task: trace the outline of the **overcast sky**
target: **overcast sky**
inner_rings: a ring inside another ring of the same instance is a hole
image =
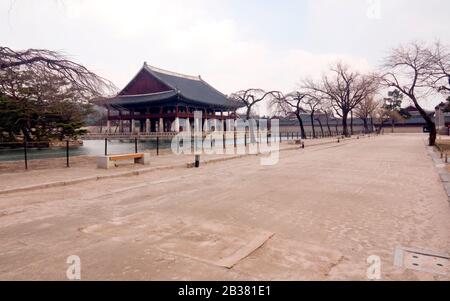
[[[342,59],[363,70],[377,68],[390,48],[414,40],[429,42],[439,39],[446,44],[450,44],[450,1],[443,0],[266,0],[68,0],[0,0],[0,44],[17,49],[42,48],[65,51],[73,59],[113,81],[120,89],[132,78],[145,61],[154,66],[192,75],[198,75],[226,94],[242,89],[253,87],[282,90],[288,92],[295,89],[301,78],[308,76],[319,76],[329,64],[338,59]]]

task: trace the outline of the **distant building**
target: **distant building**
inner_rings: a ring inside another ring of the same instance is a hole
[[[440,103],[435,109],[435,118],[437,130],[439,134],[446,135],[450,135],[450,103]]]
[[[314,116],[314,121],[311,121],[310,113],[305,110],[300,114],[302,119],[305,131],[307,136],[311,136],[313,129],[313,123],[315,129],[316,135],[321,135],[322,129],[323,129],[325,135],[327,135],[331,132],[333,135],[337,133],[341,135],[343,131],[342,124],[342,118],[330,117],[325,114],[320,112],[316,112]],[[295,114],[289,114],[285,117],[274,117],[279,120],[280,124],[280,133],[296,133],[300,131],[299,124],[298,120]],[[360,119],[354,118],[353,123],[353,132],[358,134],[365,131],[363,121]],[[348,124],[348,128],[350,132],[351,129],[351,123],[349,117]],[[371,125],[371,121],[370,118],[368,122],[369,128]]]
[[[408,106],[402,110],[411,116],[400,121],[396,120],[392,123],[392,120],[387,121],[383,124],[385,129],[392,129],[392,125],[394,125],[393,129],[395,133],[420,133],[428,131],[427,125],[420,113],[414,106]],[[326,133],[328,133],[328,124],[332,133],[343,133],[342,123],[342,119],[333,117],[327,119],[325,114],[317,113],[315,116],[314,124],[317,135],[321,132],[320,124]],[[299,124],[296,116],[292,114],[280,119],[280,130],[282,133],[299,132]],[[446,134],[450,125],[450,113],[438,113],[438,108],[436,108],[436,113],[428,110],[427,112],[433,120],[438,116],[442,116],[439,122],[442,122],[441,127]],[[312,131],[312,124],[309,113],[305,111],[301,114],[306,133],[309,137]],[[353,120],[353,131],[356,135],[365,131],[363,120],[355,117]],[[373,131],[375,128],[379,128],[381,124],[377,119],[372,121],[369,117],[368,121],[369,131]],[[348,129],[351,130],[351,119],[349,116],[348,123]]]
[[[145,62],[143,67],[124,89],[115,97],[102,103],[108,111],[107,132],[111,132],[114,125],[119,133],[131,133],[178,132],[194,127],[194,112],[199,111],[203,112],[202,129],[209,121],[214,120],[220,124],[213,124],[212,127],[226,127],[225,120],[233,120],[237,119],[236,110],[241,106],[230,100],[223,94],[204,81],[201,77],[185,75],[149,66]]]

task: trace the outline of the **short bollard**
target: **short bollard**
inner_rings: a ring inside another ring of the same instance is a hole
[[[340,143],[340,140],[339,137],[337,143]]]
[[[156,142],[157,157],[158,155],[159,157],[159,138],[160,140],[159,136],[155,139],[157,139]]]
[[[305,144],[306,143],[302,142],[302,149],[305,149]]]
[[[69,153],[69,140],[67,140],[66,143],[66,167],[70,168],[68,167],[70,167],[69,156],[70,158]]]
[[[26,137],[24,140],[24,155],[25,169],[28,170],[28,161],[27,146],[28,148],[27,144]]]
[[[199,168],[200,166],[200,155],[195,155],[195,168]]]

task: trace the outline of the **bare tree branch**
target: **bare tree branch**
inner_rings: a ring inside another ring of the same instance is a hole
[[[430,84],[430,80],[434,77],[434,70],[436,70],[436,63],[432,58],[430,50],[416,42],[406,46],[401,46],[393,50],[390,55],[386,58],[384,65],[385,73],[383,76],[383,83],[388,87],[393,87],[397,89],[411,100],[427,124],[430,129],[430,137],[429,142],[431,146],[435,144],[437,132],[435,123],[425,110],[419,103],[419,99],[430,93],[434,90],[433,84]]]
[[[305,88],[317,97],[330,101],[330,106],[335,110],[336,114],[342,117],[342,122],[344,135],[348,136],[349,135],[347,122],[349,113],[353,110],[365,99],[371,95],[375,94],[379,87],[379,77],[375,74],[360,74],[341,62],[337,62],[330,70],[330,75],[323,75],[321,82],[316,82],[310,79],[306,79],[303,84]]]
[[[251,88],[253,89],[242,90],[234,93],[230,95],[230,99],[237,102],[242,105],[246,107],[246,120],[250,119],[252,112],[256,105],[257,105],[269,97],[273,97],[279,91],[273,91],[267,92],[261,89],[255,89]]]
[[[6,72],[8,71],[34,73],[35,77],[42,76],[57,76],[62,81],[68,82],[75,89],[85,98],[102,97],[113,93],[117,90],[113,83],[97,75],[83,66],[70,60],[64,55],[58,52],[44,49],[30,49],[23,51],[15,51],[8,47],[0,46],[0,72]]]

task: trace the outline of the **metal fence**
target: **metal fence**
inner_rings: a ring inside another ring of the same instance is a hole
[[[164,150],[170,149],[173,139],[179,139],[179,136],[173,135],[162,135],[164,136],[148,137],[136,136],[126,138],[122,137],[108,137],[103,139],[104,146],[102,151],[100,144],[96,149],[96,153],[88,156],[99,156],[103,155],[107,156],[112,154],[111,148],[122,143],[127,146],[121,149],[122,152],[133,152],[151,151],[157,156],[161,156]],[[252,138],[248,132],[236,132],[230,135],[225,133],[222,138],[223,147],[230,145],[236,147],[239,145],[248,145],[252,143],[263,143],[262,139],[267,139],[266,143],[283,142],[297,140],[303,140],[300,132],[282,132],[275,136],[268,132],[257,133]],[[29,168],[29,161],[33,159],[29,156],[30,150],[41,149],[51,149],[49,141],[25,141],[23,142],[0,142],[0,149],[4,151],[10,149],[16,152],[14,161],[19,161],[23,160],[23,166],[27,171]],[[72,149],[70,141],[66,140],[63,147],[59,147],[57,158],[64,158],[64,166],[68,168],[71,167],[71,157],[80,156]],[[308,132],[305,139],[322,139],[342,136],[342,133],[338,132],[317,133]],[[213,147],[219,137],[215,136],[215,139],[211,139],[211,146]],[[191,145],[194,146],[195,135],[191,134]],[[182,140],[176,142],[177,147],[182,147]],[[21,152],[20,159],[16,156]],[[52,157],[46,157],[44,159],[54,158]],[[101,140],[96,140],[101,144]],[[64,149],[64,155],[61,153]],[[206,137],[203,134],[202,138]]]

